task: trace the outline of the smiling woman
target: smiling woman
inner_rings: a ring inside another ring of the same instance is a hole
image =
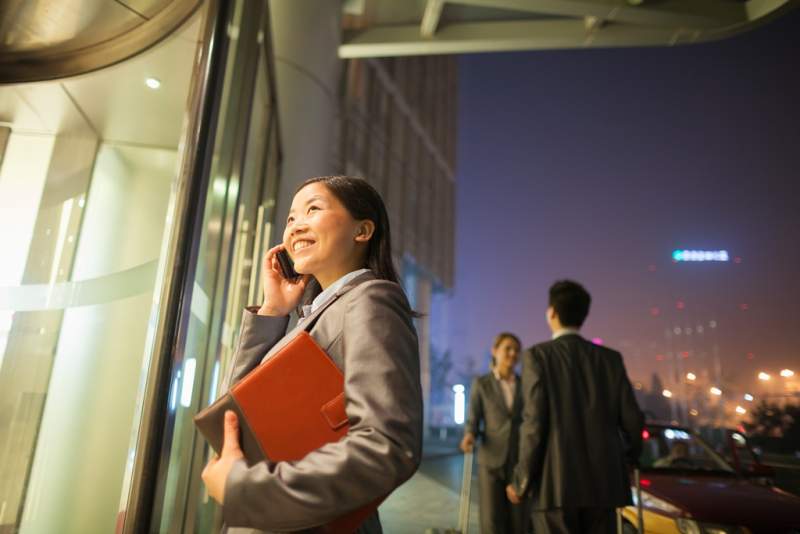
[[[365,180],[336,176],[308,179],[294,196],[282,243],[267,252],[262,266],[263,305],[245,309],[239,346],[226,384],[233,384],[299,334],[307,331],[343,372],[349,431],[340,441],[326,444],[296,462],[259,462],[248,466],[239,445],[236,418],[229,414],[225,421],[226,441],[220,457],[211,460],[202,474],[210,496],[222,504],[227,526],[274,531],[307,530],[327,523],[347,512],[384,499],[415,472],[421,459],[422,412],[418,343],[411,310],[392,263],[389,224],[382,198]],[[285,249],[290,254],[301,277],[293,281],[284,278],[276,254]],[[301,308],[301,319],[293,330],[286,333],[291,311],[297,309],[304,295],[312,302]],[[360,533],[382,532],[377,514],[373,514],[358,528]]]

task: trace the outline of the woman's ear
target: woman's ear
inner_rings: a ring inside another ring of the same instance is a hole
[[[374,233],[375,229],[375,225],[373,221],[367,219],[360,222],[357,229],[357,233],[355,237],[356,242],[368,242],[372,237]]]

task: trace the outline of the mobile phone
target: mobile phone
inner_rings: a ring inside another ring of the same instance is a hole
[[[282,276],[290,281],[296,281],[301,275],[294,270],[293,263],[285,249],[282,249],[277,252],[276,257],[280,267]]]

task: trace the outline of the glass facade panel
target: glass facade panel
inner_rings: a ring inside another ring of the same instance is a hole
[[[163,441],[152,525],[160,532],[217,532],[221,522],[220,510],[207,495],[200,476],[209,455],[209,447],[195,429],[192,417],[217,397],[238,335],[242,308],[258,298],[258,267],[270,231],[277,184],[278,140],[269,46],[266,5],[242,0],[232,3],[228,28],[235,28],[236,39],[230,40],[224,78],[196,268],[193,278],[190,311],[181,320],[182,327],[172,367],[172,386]]]
[[[170,205],[174,198],[181,127],[191,81],[191,66],[198,41],[199,13],[184,29],[157,48],[120,65],[75,79],[0,88],[0,106],[10,119],[10,132],[0,167],[0,243],[5,257],[0,266],[0,532],[45,533],[113,532],[121,527],[120,503],[126,497],[125,474],[131,459],[130,438],[137,433],[143,372],[149,365],[146,340],[152,316],[158,305],[154,293]],[[145,86],[145,75],[162,75],[162,89],[158,92]],[[115,87],[113,102],[108,97],[107,87]],[[161,123],[153,128],[154,115]]]

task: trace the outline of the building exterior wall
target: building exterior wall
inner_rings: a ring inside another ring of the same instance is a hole
[[[442,322],[431,322],[432,301],[435,295],[450,291],[453,281],[454,259],[454,243],[456,100],[457,71],[455,58],[450,55],[406,58],[349,60],[344,63],[338,134],[338,168],[341,173],[363,177],[373,184],[384,198],[393,232],[392,240],[393,253],[401,270],[405,289],[414,307],[421,315],[416,324],[420,340],[421,375],[427,422],[431,421],[431,388],[444,386],[431,383],[432,359],[440,352],[433,349],[432,341],[438,334],[431,329]]]

